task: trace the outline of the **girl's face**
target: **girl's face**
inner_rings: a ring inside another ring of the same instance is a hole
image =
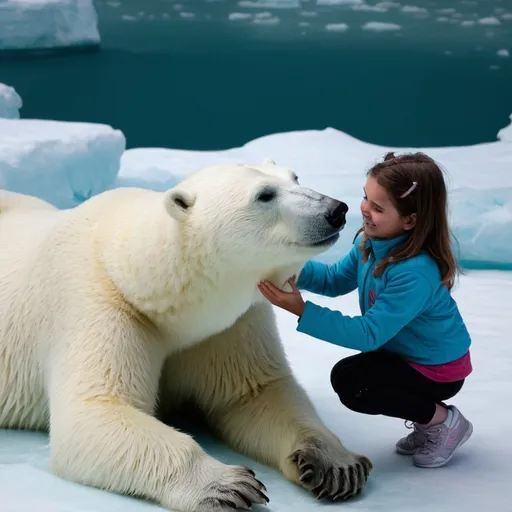
[[[361,204],[361,210],[363,217],[365,234],[372,239],[390,239],[403,234],[414,227],[416,218],[415,214],[404,218],[400,216],[387,192],[382,186],[378,184],[376,179],[372,177],[368,177],[364,189],[365,194]]]

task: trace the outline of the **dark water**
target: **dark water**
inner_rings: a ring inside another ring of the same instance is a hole
[[[282,131],[335,127],[363,140],[384,145],[417,146],[461,145],[495,140],[497,131],[508,123],[508,116],[512,111],[512,33],[512,0],[413,1],[403,2],[427,11],[405,12],[396,4],[383,12],[354,10],[352,5],[317,5],[313,2],[289,3],[290,8],[252,7],[232,1],[128,0],[96,1],[103,45],[99,51],[79,54],[63,54],[33,58],[17,56],[0,59],[0,81],[15,86],[24,100],[21,116],[106,123],[125,132],[128,147],[151,146],[196,149],[217,149],[235,147],[259,136]],[[360,29],[368,21],[400,24],[400,30],[375,32]],[[343,31],[328,31],[325,25],[345,23],[350,27]],[[229,20],[230,13],[251,14],[253,19]],[[495,17],[499,24],[480,24],[478,18]],[[498,50],[509,49],[511,57],[499,57]],[[461,26],[460,21],[469,22],[473,26]]]

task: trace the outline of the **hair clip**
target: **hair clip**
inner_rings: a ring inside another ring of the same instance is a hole
[[[413,182],[412,186],[404,193],[400,196],[400,198],[404,198],[409,195],[412,191],[414,191],[417,185],[417,182]]]

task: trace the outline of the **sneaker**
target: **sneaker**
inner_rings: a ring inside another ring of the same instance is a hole
[[[423,429],[419,428],[416,424],[408,425],[408,422],[406,420],[405,425],[409,429],[413,428],[414,430],[407,436],[400,439],[396,444],[396,450],[399,454],[406,455],[413,455],[419,448],[423,446],[427,438],[427,437]]]
[[[443,423],[431,426],[425,429],[425,433],[427,438],[423,446],[419,448],[413,456],[413,464],[419,467],[426,468],[435,468],[443,466],[449,462],[455,451],[465,443],[470,437],[473,431],[473,426],[460,412],[455,406],[448,406],[448,418]]]

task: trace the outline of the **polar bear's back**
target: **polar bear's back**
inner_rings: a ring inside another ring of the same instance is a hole
[[[57,220],[60,212],[56,207],[38,198],[8,191],[0,190],[0,246],[9,249],[0,252],[0,282],[5,283],[3,273],[14,271],[12,264],[24,254],[28,254],[46,235]]]
[[[4,272],[12,273],[14,269],[12,263],[23,255],[30,253],[30,249],[35,247],[46,235],[58,218],[59,210],[49,203],[35,197],[3,190],[0,190],[0,246],[8,249],[0,252],[0,281],[4,283]]]
[[[57,210],[57,208],[45,201],[35,197],[9,191],[5,190],[0,190],[0,215],[8,211],[18,210],[35,209],[47,210],[48,211]]]

